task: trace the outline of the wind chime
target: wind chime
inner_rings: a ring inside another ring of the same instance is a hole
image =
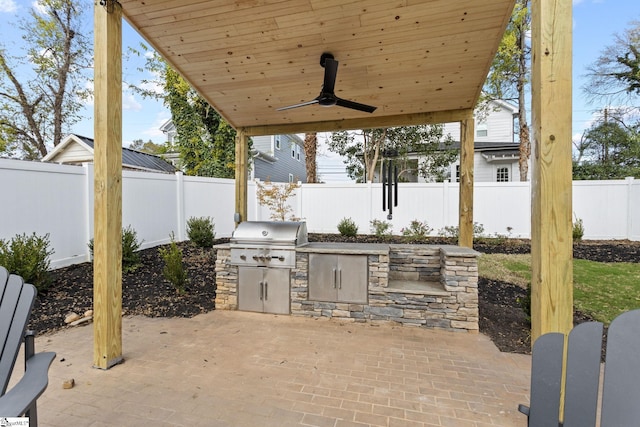
[[[382,208],[384,212],[388,210],[387,219],[392,221],[393,207],[397,207],[398,203],[398,170],[394,160],[399,155],[396,149],[391,149],[383,151],[382,166]]]

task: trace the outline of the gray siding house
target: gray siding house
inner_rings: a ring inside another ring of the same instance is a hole
[[[303,144],[303,140],[295,134],[287,135],[256,136],[252,137],[253,148],[250,154],[251,158],[250,179],[269,180],[273,182],[306,182],[306,165]],[[176,135],[176,130],[172,121],[168,120],[159,128],[167,137],[168,143],[173,143]],[[179,155],[175,153],[170,153],[162,156],[179,168]]]

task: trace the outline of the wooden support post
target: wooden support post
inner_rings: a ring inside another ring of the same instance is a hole
[[[460,171],[459,194],[459,235],[458,246],[473,248],[473,200],[474,178],[474,119],[472,116],[464,120],[460,121]]]
[[[532,276],[531,316],[532,320],[532,345],[540,335],[551,331],[568,333],[573,325],[572,197],[572,0],[532,0],[532,118],[533,140],[532,173],[532,234],[531,238]]]
[[[122,361],[122,264],[121,260],[122,188],[122,89],[121,42],[122,13],[120,4],[113,0],[108,0],[105,6],[95,3],[94,10],[94,144],[94,295],[94,354],[93,363],[96,368],[107,369]]]
[[[235,143],[235,211],[238,216],[235,221],[237,226],[239,222],[247,221],[248,187],[248,137],[244,130],[238,130]]]

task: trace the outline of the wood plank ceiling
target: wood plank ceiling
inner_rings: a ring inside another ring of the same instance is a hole
[[[381,123],[398,125],[413,123],[425,113],[442,112],[473,109],[513,8],[514,0],[358,0],[120,0],[126,20],[189,81],[235,129],[261,129],[250,133],[278,133],[273,131],[333,130],[341,127],[340,123],[353,123],[362,128],[377,126]],[[281,107],[314,99],[320,93],[324,72],[318,61],[323,52],[331,52],[339,62],[335,91],[338,97],[379,107],[371,114],[334,106],[329,108],[315,105],[284,111],[276,111]]]

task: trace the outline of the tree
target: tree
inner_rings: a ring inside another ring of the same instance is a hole
[[[640,125],[628,126],[615,114],[611,114],[605,109],[604,117],[585,132],[577,148],[578,155],[573,164],[573,173],[574,179],[620,179],[630,176],[640,178]]]
[[[85,95],[83,70],[89,67],[90,42],[82,35],[81,15],[86,5],[70,0],[38,0],[37,8],[30,11],[29,18],[18,23],[27,51],[20,55],[10,55],[5,47],[0,46],[0,148],[12,154],[17,151],[25,159],[37,159],[46,155],[51,147],[57,146],[62,140],[64,131],[80,119],[81,101]],[[32,67],[31,72],[27,72],[28,66]]]
[[[526,42],[527,35],[530,29],[530,13],[528,0],[517,0],[511,18],[490,69],[490,71],[484,86],[479,109],[486,109],[489,100],[506,100],[517,101],[518,107],[519,141],[519,168],[521,181],[527,181],[528,175],[528,163],[531,152],[530,134],[527,117],[525,94],[529,74],[530,48]]]
[[[457,158],[457,151],[451,148],[452,141],[450,137],[443,138],[443,125],[421,125],[416,126],[375,129],[370,129],[357,132],[341,131],[332,133],[328,141],[329,149],[345,157],[348,176],[359,182],[368,181],[373,181],[376,175],[376,168],[385,150],[394,150],[397,154],[397,161],[400,167],[399,179],[408,174],[418,175],[440,181],[444,180],[445,168]]]
[[[145,142],[141,139],[135,139],[129,146],[130,149],[156,155],[166,153],[170,150],[167,144],[157,144],[149,140]]]
[[[306,170],[306,182],[311,183],[317,183],[317,163],[316,159],[317,155],[317,133],[306,133],[304,141],[305,162]]]
[[[156,81],[143,80],[141,86],[132,86],[132,90],[144,96],[163,100],[164,104],[170,109],[173,123],[176,129],[175,147],[180,154],[181,162],[187,175],[206,176],[224,178],[233,178],[235,174],[235,146],[236,132],[218,113],[213,107],[192,88],[186,80],[154,51],[147,59],[146,68],[153,74],[159,76]],[[159,86],[164,90],[159,93],[147,87]],[[142,46],[143,50],[148,52],[148,47]],[[137,55],[141,53],[134,51]]]
[[[605,100],[607,103],[616,102],[623,104],[636,102],[640,92],[640,21],[632,22],[630,29],[626,29],[622,35],[615,35],[614,43],[604,49],[596,61],[588,67],[587,75],[588,79],[583,90],[591,101]]]

